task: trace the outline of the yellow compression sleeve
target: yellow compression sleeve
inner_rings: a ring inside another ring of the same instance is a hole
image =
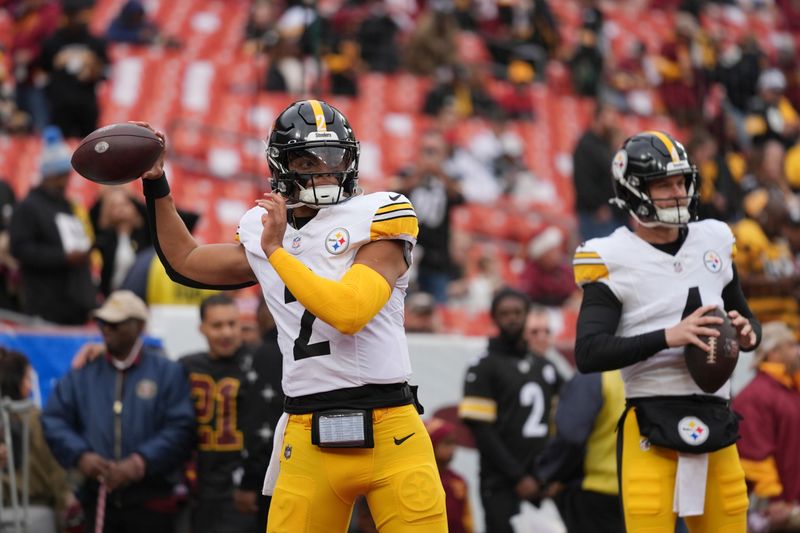
[[[386,279],[372,268],[362,264],[354,264],[339,281],[327,279],[314,273],[300,261],[291,255],[283,248],[279,248],[269,256],[268,260],[294,297],[310,312],[342,333],[348,335],[354,335],[364,327],[381,309],[388,302],[392,289]]]

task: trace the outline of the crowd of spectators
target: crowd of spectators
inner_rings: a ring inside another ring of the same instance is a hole
[[[724,2],[655,2],[650,7],[664,10],[672,24],[659,41],[631,40],[623,47],[613,45],[620,28],[606,13],[620,8],[612,2],[586,2],[579,4],[580,22],[565,39],[565,25],[548,1],[494,5],[441,1],[425,3],[420,9],[381,2],[345,3],[334,13],[304,11],[313,22],[299,32],[301,6],[291,6],[284,12],[255,3],[250,27],[261,27],[261,39],[250,33],[251,45],[269,56],[287,39],[299,65],[318,53],[325,63],[314,73],[336,95],[336,76],[347,70],[357,73],[407,71],[432,80],[419,112],[432,116],[446,148],[437,147],[439,162],[428,159],[437,141],[435,131],[419,132],[419,156],[411,167],[398,169],[394,187],[411,194],[418,209],[436,226],[436,248],[422,242],[418,276],[419,289],[431,293],[438,302],[486,311],[492,290],[478,304],[464,295],[472,277],[484,278],[488,266],[482,253],[466,265],[452,247],[451,207],[523,197],[526,189],[538,189],[536,179],[517,156],[526,147],[515,148],[506,120],[531,121],[536,128],[537,114],[528,91],[532,84],[546,84],[553,65],[566,65],[573,93],[596,101],[592,122],[576,145],[572,165],[577,225],[563,224],[563,251],[580,240],[606,234],[628,219],[610,205],[610,158],[630,131],[622,127],[624,116],[667,116],[683,136],[700,173],[699,192],[700,214],[734,223],[745,217],[745,197],[760,189],[780,190],[786,207],[781,239],[800,223],[795,145],[799,129],[794,21],[797,15],[790,2],[747,4]],[[538,257],[529,255],[538,234],[526,242],[514,242],[508,254],[517,259],[503,281],[524,289],[536,302],[556,306],[572,301],[567,293],[559,302],[532,289],[529,272]],[[725,32],[726,21],[754,16],[773,18],[772,41],[766,44],[755,32]],[[462,120],[483,119],[487,135],[471,143],[454,132]],[[483,61],[465,61],[460,47],[465,34],[476,36],[488,53]],[[358,94],[355,74],[344,94]],[[429,203],[444,211],[432,219],[426,208]],[[795,244],[787,256],[794,265],[799,250]],[[419,176],[425,173],[439,175],[438,181]],[[324,19],[326,31],[313,30]],[[788,152],[778,153],[776,142]],[[384,30],[372,44],[378,28]],[[540,233],[553,235],[546,226]]]
[[[725,2],[647,2],[638,8],[661,9],[672,28],[653,40],[619,39],[619,8],[614,2],[594,1],[570,4],[578,19],[569,21],[568,10],[543,0],[497,4],[439,0],[421,3],[339,1],[310,5],[292,1],[253,0],[241,38],[244,52],[267,59],[258,89],[302,95],[310,91],[357,97],[362,74],[408,72],[430,81],[417,113],[431,117],[429,130],[417,132],[417,158],[397,168],[386,184],[411,196],[424,224],[415,288],[432,295],[438,304],[486,314],[492,291],[506,283],[526,291],[535,302],[557,307],[574,303],[566,287],[558,297],[540,292],[530,275],[541,272],[541,252],[531,253],[540,234],[553,236],[548,224],[492,249],[457,234],[456,214],[474,204],[502,205],[510,199],[525,206],[547,205],[553,198],[552,177],[537,176],[528,168],[525,143],[509,126],[538,127],[531,87],[568,91],[594,102],[595,111],[585,133],[577,138],[570,170],[574,179],[574,209],[553,221],[565,237],[557,247],[566,254],[579,241],[607,233],[628,220],[606,202],[610,197],[609,161],[627,134],[624,117],[668,117],[683,136],[700,173],[700,214],[734,223],[746,217],[746,199],[759,188],[781,192],[786,206],[781,227],[800,224],[800,148],[795,147],[800,125],[796,109],[800,102],[793,22],[798,15],[789,2],[738,5]],[[109,76],[109,46],[181,47],[180,40],[161,31],[146,4],[135,0],[123,2],[102,33],[89,31],[94,2],[83,0],[20,0],[3,2],[15,30],[4,59],[5,88],[14,112],[4,114],[15,126],[6,130],[41,135],[47,124],[55,124],[66,138],[81,137],[97,126],[99,85]],[[150,247],[141,207],[120,192],[104,194],[112,208],[90,210],[95,258],[90,263],[100,295],[120,287],[137,254]],[[769,43],[754,32],[724,30],[747,17],[769,18],[773,27]],[[5,252],[3,266],[13,291],[19,258]],[[476,120],[483,125],[474,136],[459,133],[463,120]],[[788,228],[789,255],[797,257],[798,232]],[[558,85],[559,65],[567,70],[567,85]],[[546,267],[553,277],[565,264]],[[30,312],[24,297],[16,306]]]

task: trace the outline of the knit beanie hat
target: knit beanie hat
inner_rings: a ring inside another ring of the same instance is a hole
[[[43,142],[40,163],[40,173],[42,179],[63,175],[71,171],[71,151],[68,146],[64,141],[61,131],[57,126],[48,126],[43,129],[42,134]]]

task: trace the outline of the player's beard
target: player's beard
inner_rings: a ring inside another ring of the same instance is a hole
[[[525,341],[523,335],[523,328],[516,328],[512,329],[500,329],[498,338],[501,343],[507,347],[515,351],[526,351]]]

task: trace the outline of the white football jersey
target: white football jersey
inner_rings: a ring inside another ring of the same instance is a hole
[[[369,384],[387,384],[407,381],[411,370],[404,328],[404,302],[408,281],[408,271],[398,279],[387,303],[363,329],[354,335],[344,335],[306,310],[291,294],[268,261],[261,247],[263,208],[256,207],[249,210],[241,219],[237,235],[240,242],[245,248],[248,260],[261,286],[264,296],[278,328],[278,341],[283,357],[283,389],[287,396],[294,397]],[[338,281],[352,265],[360,247],[375,240],[398,239],[408,243],[407,258],[416,240],[418,225],[414,210],[407,198],[397,193],[380,192],[355,197],[343,203],[320,209],[314,218],[298,230],[288,225],[283,241],[283,247],[319,276]]]
[[[680,322],[692,292],[692,300],[703,305],[716,304],[723,311],[722,290],[733,278],[732,258],[735,251],[733,234],[726,224],[715,220],[706,220],[689,224],[687,238],[675,256],[662,252],[623,226],[607,237],[589,240],[576,250],[574,262],[576,281],[581,285],[593,282],[605,283],[622,304],[622,312],[616,336],[629,337],[672,326]],[[663,395],[705,394],[693,381],[686,366],[682,347],[664,349],[649,358],[622,369],[627,398]],[[730,396],[730,381],[714,394],[726,398]]]

